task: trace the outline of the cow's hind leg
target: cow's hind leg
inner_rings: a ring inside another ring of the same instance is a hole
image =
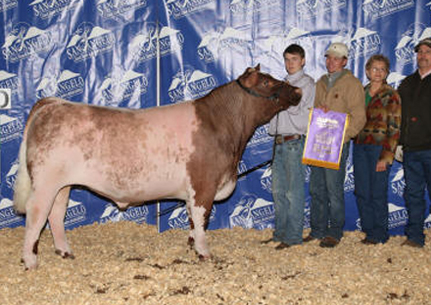
[[[71,250],[66,237],[64,223],[65,213],[66,213],[71,187],[66,187],[61,189],[57,195],[48,218],[49,223],[54,242],[55,249],[55,253],[59,255],[63,258],[69,258],[73,259],[75,258]]]
[[[33,269],[37,267],[37,263],[38,245],[40,234],[46,222],[54,200],[56,192],[42,191],[33,191],[30,195],[26,204],[26,225],[23,252],[23,259],[26,269]]]
[[[206,240],[205,231],[207,226],[212,205],[212,199],[207,201],[199,200],[199,196],[195,198],[197,199],[188,201],[187,203],[190,212],[189,217],[190,217],[194,227],[189,238],[189,243],[191,238],[194,242],[195,249],[201,260],[207,259],[211,257],[208,245]]]

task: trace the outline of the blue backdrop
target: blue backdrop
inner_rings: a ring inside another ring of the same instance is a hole
[[[262,70],[280,78],[285,76],[282,52],[289,43],[298,43],[306,49],[306,71],[317,80],[325,71],[324,51],[332,41],[346,42],[350,49],[348,68],[366,84],[364,65],[370,54],[381,53],[389,57],[392,64],[389,83],[397,88],[402,79],[416,69],[414,46],[420,39],[431,36],[431,0],[320,0],[86,0],[0,0],[0,91],[10,95],[10,100],[0,100],[1,150],[0,228],[24,225],[24,219],[14,213],[12,205],[13,187],[16,178],[18,150],[27,116],[33,104],[40,98],[52,95],[83,103],[133,108],[145,108],[174,103],[203,96],[216,87],[237,78],[247,67],[260,63]],[[95,222],[126,220],[158,224],[160,230],[188,227],[188,218],[182,202],[168,201],[151,203],[122,212],[110,202],[82,188],[76,188],[72,192],[66,217],[67,229]],[[229,200],[215,204],[211,216],[209,229],[238,226],[261,229],[273,226],[274,210],[271,192],[271,167],[266,166],[240,178],[236,189]],[[389,225],[393,234],[402,233],[407,220],[407,215],[403,200],[404,183],[402,166],[395,162],[390,176],[389,195]],[[237,172],[242,173],[271,158],[273,139],[268,136],[268,125],[257,129],[248,144]],[[353,165],[349,157],[345,182],[346,212],[346,230],[360,229],[354,194]],[[305,225],[309,226],[310,197],[306,196]],[[431,220],[428,216],[426,226],[431,226]],[[308,195],[308,180],[304,187]]]

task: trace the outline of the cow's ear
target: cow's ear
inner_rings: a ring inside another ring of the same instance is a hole
[[[254,69],[258,71],[260,71],[260,63],[258,64],[257,65]]]
[[[256,85],[259,79],[259,77],[258,73],[251,73],[244,79],[244,83],[243,83],[245,87],[250,88]]]

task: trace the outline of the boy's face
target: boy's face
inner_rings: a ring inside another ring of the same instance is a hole
[[[289,74],[293,74],[297,72],[302,69],[302,68],[305,64],[305,58],[303,58],[298,54],[286,53],[284,56],[285,69]]]

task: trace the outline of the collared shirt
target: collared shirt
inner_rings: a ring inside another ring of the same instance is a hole
[[[431,70],[429,70],[429,71],[422,75],[419,73],[420,77],[422,78],[420,79],[423,79],[429,75],[431,74]]]
[[[342,75],[343,71],[337,71],[339,72],[328,73],[328,90],[332,87],[337,79]]]
[[[289,75],[284,79],[292,85],[302,89],[302,97],[300,103],[296,106],[292,106],[281,112],[273,118],[271,119],[269,129],[269,134],[274,135],[278,134],[285,135],[290,135],[297,134],[306,135],[308,124],[309,110],[313,105],[315,97],[315,83],[313,79],[302,70],[301,70],[293,74]]]

